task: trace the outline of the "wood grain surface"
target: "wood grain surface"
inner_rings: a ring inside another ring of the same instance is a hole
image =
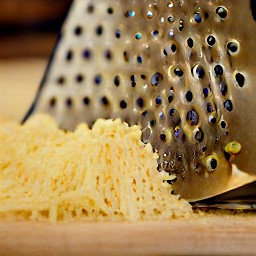
[[[255,255],[256,251],[256,225],[255,216],[224,215],[220,216],[211,215],[198,217],[188,220],[175,220],[168,222],[117,223],[82,223],[54,224],[22,222],[0,222],[0,255],[15,255],[19,256],[34,255],[126,255]]]
[[[175,220],[168,222],[117,223],[60,223],[56,224],[28,222],[23,221],[13,222],[0,220],[0,255],[25,255],[130,255],[256,255],[256,214],[238,214],[234,215],[217,213],[211,214],[197,215],[189,220]],[[30,105],[35,94],[46,64],[46,60],[31,59],[25,60],[0,61],[0,121],[20,120]]]

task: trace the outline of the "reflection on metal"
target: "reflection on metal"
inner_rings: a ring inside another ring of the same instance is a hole
[[[191,203],[194,209],[206,209],[206,210],[210,209],[214,209],[237,210],[245,210],[256,211],[256,181],[252,182],[240,187],[226,192],[203,200],[192,202]]]

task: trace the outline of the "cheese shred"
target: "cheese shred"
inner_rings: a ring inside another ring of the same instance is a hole
[[[1,142],[0,161],[0,217],[13,219],[46,220],[53,222],[62,221],[85,220],[129,220],[133,221],[144,220],[166,220],[178,217],[189,216],[192,212],[188,203],[177,196],[170,194],[171,186],[163,182],[163,176],[157,170],[157,161],[158,155],[154,153],[150,144],[142,144],[141,139],[141,130],[139,126],[129,126],[119,120],[98,120],[90,130],[86,124],[80,124],[74,132],[66,132],[59,129],[55,121],[47,115],[38,115],[33,117],[23,126],[13,123],[1,125],[0,138]]]

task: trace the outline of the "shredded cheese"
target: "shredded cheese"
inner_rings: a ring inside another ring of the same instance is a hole
[[[157,170],[157,154],[153,152],[150,144],[145,145],[140,141],[141,131],[139,126],[130,127],[118,119],[114,121],[110,120],[98,120],[90,130],[85,124],[80,124],[74,132],[65,132],[59,129],[53,119],[45,115],[39,115],[32,118],[23,126],[16,124],[2,124],[0,135],[1,144],[0,165],[0,218],[17,218],[37,220],[63,221],[78,220],[150,220],[154,219],[162,220],[191,215],[191,208],[187,202],[170,193],[171,187],[163,182],[163,178]]]

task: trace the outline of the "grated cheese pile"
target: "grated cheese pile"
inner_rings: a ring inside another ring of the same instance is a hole
[[[162,220],[191,215],[191,209],[188,203],[176,196],[170,194],[171,187],[163,182],[163,177],[157,170],[157,154],[153,153],[152,148],[149,144],[145,145],[140,141],[141,131],[138,126],[130,127],[119,120],[98,120],[91,130],[84,124],[79,125],[74,132],[65,132],[59,129],[53,119],[45,115],[39,115],[32,118],[23,126],[16,124],[7,124],[1,125],[0,138],[1,142],[0,169],[0,214],[1,218],[23,219],[59,221],[82,220],[150,220],[154,219]]]

